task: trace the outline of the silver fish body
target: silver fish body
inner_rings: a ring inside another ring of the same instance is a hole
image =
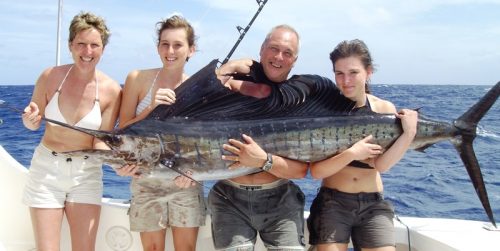
[[[373,114],[323,117],[282,117],[267,119],[241,120],[202,120],[174,117],[162,120],[148,119],[124,129],[111,132],[97,131],[74,127],[55,121],[51,122],[90,134],[106,142],[111,149],[110,151],[90,150],[74,152],[69,154],[89,154],[115,167],[127,164],[136,164],[141,166],[141,172],[152,177],[171,179],[187,171],[191,171],[195,180],[216,180],[230,178],[262,171],[258,168],[246,168],[228,169],[229,163],[221,159],[222,154],[229,154],[223,150],[222,146],[230,138],[240,138],[243,133],[249,135],[268,152],[288,158],[304,161],[317,161],[333,156],[346,149],[367,135],[373,135],[373,142],[385,148],[389,148],[402,132],[400,121],[392,114]],[[491,222],[496,225],[493,216],[479,164],[474,152],[472,144],[476,134],[477,123],[496,101],[500,93],[500,81],[480,100],[460,117],[451,123],[436,121],[420,116],[418,123],[416,136],[410,148],[421,151],[439,141],[450,140],[458,151],[479,197]]]
[[[267,119],[244,121],[204,121],[176,118],[164,121],[149,121],[143,125],[147,128],[161,128],[161,130],[150,129],[148,133],[140,136],[123,134],[115,134],[106,142],[112,147],[112,151],[99,154],[95,152],[94,157],[98,157],[105,163],[116,165],[131,163],[141,165],[142,172],[165,178],[178,177],[177,173],[160,165],[160,159],[166,159],[175,163],[174,167],[182,171],[191,171],[196,180],[214,180],[231,178],[261,171],[256,168],[248,168],[228,169],[230,162],[222,160],[221,156],[228,153],[223,150],[222,146],[231,138],[240,138],[242,133],[249,135],[266,151],[286,158],[303,161],[318,161],[335,155],[351,146],[368,135],[373,135],[373,142],[387,149],[397,139],[402,132],[400,121],[394,115],[386,114],[370,114],[372,115],[339,116],[312,118]],[[412,149],[423,149],[437,142],[451,139],[458,135],[457,129],[450,123],[436,121],[424,118],[420,118],[418,123],[417,134],[411,146]],[[106,141],[106,137],[101,138]]]

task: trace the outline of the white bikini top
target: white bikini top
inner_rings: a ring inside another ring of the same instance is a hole
[[[98,91],[98,83],[96,77],[96,95],[93,108],[83,117],[73,126],[75,126],[88,129],[97,130],[100,128],[102,122],[101,111],[99,102]],[[56,92],[48,103],[45,109],[45,117],[53,120],[68,124],[66,120],[62,114],[59,108],[59,99],[60,91],[73,66],[71,66],[58,88]]]
[[[152,91],[154,87],[158,77],[159,73],[162,70],[159,70],[156,75],[151,86],[148,91],[148,92],[144,98],[140,101],[136,108],[136,116],[139,114],[151,104],[153,96],[152,98],[152,94],[153,95]]]

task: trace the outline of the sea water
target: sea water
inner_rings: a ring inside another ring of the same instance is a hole
[[[410,150],[399,163],[383,175],[385,197],[393,203],[398,215],[405,216],[451,218],[489,221],[477,196],[467,173],[456,151],[450,142],[440,142],[429,148],[423,153]],[[451,123],[476,102],[489,90],[491,86],[473,85],[372,85],[372,94],[391,101],[399,108],[419,109],[420,113],[430,118]],[[493,211],[498,220],[500,216],[500,102],[497,102],[484,117],[479,124],[474,146],[475,152],[480,164]],[[30,131],[22,125],[20,114],[6,109],[0,108],[0,144],[17,160],[23,165],[29,167],[34,148],[38,145],[43,132],[43,128],[37,131]],[[117,176],[110,167],[104,167],[104,197],[128,199],[130,195],[129,186],[130,178]],[[0,86],[0,99],[12,106],[23,108],[29,103],[33,89],[33,85],[14,85],[10,86]],[[294,180],[302,189],[306,196],[306,210],[308,210],[321,182],[308,177],[300,180]],[[215,182],[206,182],[205,194],[210,186]]]

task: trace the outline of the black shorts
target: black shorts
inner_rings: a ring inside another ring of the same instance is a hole
[[[309,243],[312,245],[332,243],[348,243],[351,237],[354,245],[364,248],[375,248],[389,246],[395,246],[395,237],[393,220],[394,214],[394,209],[392,205],[389,201],[385,201],[382,193],[345,193],[333,189],[322,187],[311,205],[310,214],[307,223],[310,235]]]
[[[290,181],[283,180],[264,185],[247,186],[228,181],[220,181],[213,186],[208,197],[208,203],[212,216],[212,236],[216,250],[253,250],[258,233],[267,249],[292,250],[304,250],[305,245],[304,234],[304,209],[305,197],[299,187]]]

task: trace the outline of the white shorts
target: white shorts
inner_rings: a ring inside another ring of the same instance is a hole
[[[102,171],[102,163],[98,163],[89,157],[70,157],[61,153],[57,153],[40,144],[35,150],[32,159],[27,181],[23,195],[23,203],[30,207],[41,208],[63,208],[66,202],[70,202],[92,204],[100,205],[103,192]]]

